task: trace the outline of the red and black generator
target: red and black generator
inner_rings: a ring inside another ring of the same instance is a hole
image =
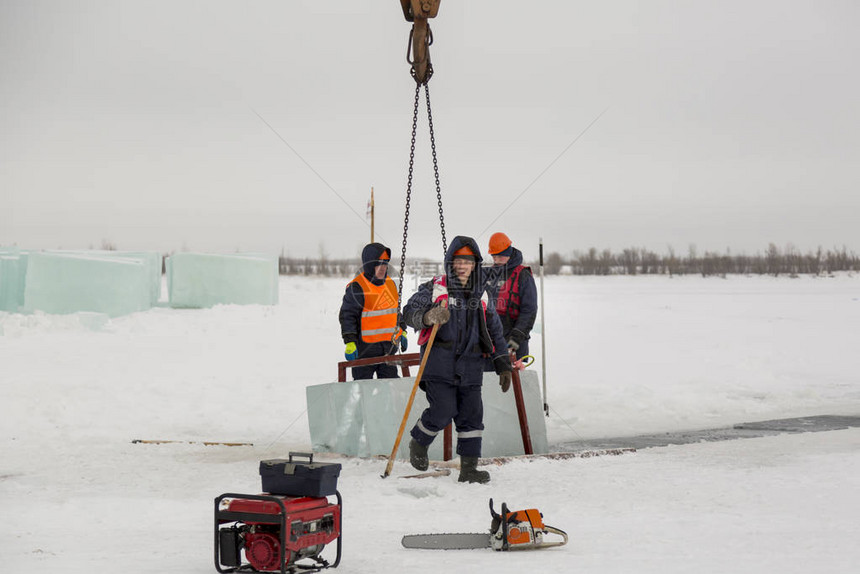
[[[337,567],[341,559],[342,541],[342,497],[336,489],[336,478],[340,468],[339,464],[313,463],[312,454],[309,463],[293,462],[293,456],[301,453],[291,453],[289,460],[261,461],[260,466],[264,489],[269,493],[259,494],[224,493],[215,499],[214,524],[214,556],[216,569],[222,573],[242,571],[277,572],[316,572],[323,569]],[[320,555],[326,545],[336,540],[336,557],[332,563]],[[336,497],[336,502],[329,501],[330,496]]]

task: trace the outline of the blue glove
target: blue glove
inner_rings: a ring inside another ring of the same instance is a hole
[[[408,347],[408,342],[407,338],[406,331],[403,331],[400,337],[400,348],[402,353],[405,353]]]
[[[358,354],[357,347],[355,342],[350,342],[346,344],[344,354],[346,359],[352,361],[350,360],[355,360],[358,358]]]

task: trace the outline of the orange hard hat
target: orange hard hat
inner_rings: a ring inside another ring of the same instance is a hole
[[[469,246],[465,245],[453,253],[453,257],[463,256],[467,256],[474,257],[475,255],[473,251],[471,250]]]
[[[496,255],[504,251],[510,247],[512,243],[508,236],[501,232],[496,232],[489,238],[489,253],[492,255]]]

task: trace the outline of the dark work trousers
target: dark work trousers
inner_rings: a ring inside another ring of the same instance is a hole
[[[481,393],[482,385],[454,385],[444,381],[427,381],[423,384],[429,405],[411,431],[411,436],[420,444],[428,446],[443,429],[453,420],[457,434],[457,454],[461,456],[481,457],[483,421],[483,406]]]
[[[354,380],[372,379],[375,373],[379,379],[390,378],[399,378],[396,365],[384,363],[357,367],[352,367],[352,374]]]

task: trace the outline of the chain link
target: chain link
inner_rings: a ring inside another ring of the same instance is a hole
[[[400,267],[400,274],[398,286],[398,313],[400,313],[402,298],[402,290],[405,273],[407,242],[413,177],[414,161],[420,93],[420,84],[416,83],[411,139],[406,196],[403,234]]]
[[[447,243],[444,216],[441,192],[440,180],[433,123],[429,90],[429,85],[425,83],[425,95],[427,106],[428,118],[435,180],[440,221],[441,236],[443,249],[443,262],[447,253]]]
[[[406,268],[406,256],[413,178],[415,149],[421,84],[416,83],[416,89],[414,99],[413,119],[406,194],[404,223],[400,267],[400,275],[398,285],[398,315],[402,306],[402,291]],[[430,137],[439,215],[443,250],[443,262],[447,251],[447,243],[438,163],[428,84],[424,84],[427,108]],[[393,347],[392,352],[397,350]]]

